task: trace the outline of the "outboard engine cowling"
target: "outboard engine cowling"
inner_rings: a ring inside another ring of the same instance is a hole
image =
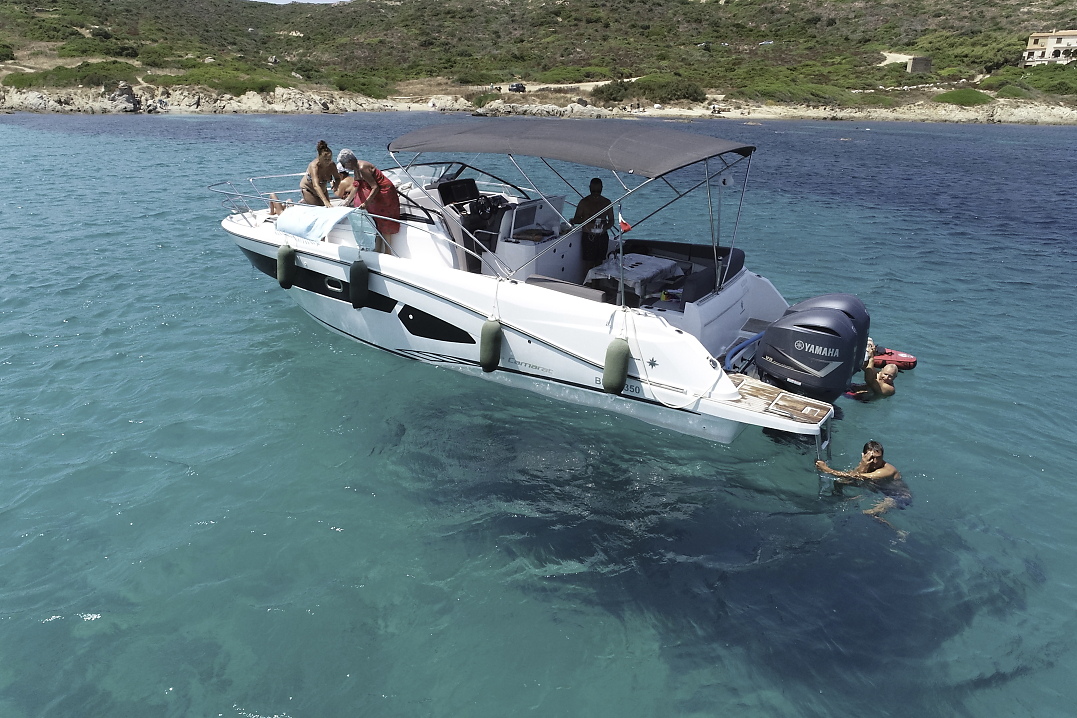
[[[755,363],[764,378],[787,390],[826,402],[832,402],[848,389],[853,372],[862,365],[863,355],[857,353],[859,337],[852,321],[842,310],[831,308],[809,308],[787,314],[769,326],[760,341],[755,354]]]
[[[870,317],[864,304],[856,295],[844,293],[832,293],[811,298],[791,306],[785,311],[786,315],[808,309],[819,308],[837,309],[843,312],[851,320],[858,337],[855,356],[862,358],[852,363],[849,374],[850,380],[862,368],[860,363],[865,355],[866,347],[869,334]]]

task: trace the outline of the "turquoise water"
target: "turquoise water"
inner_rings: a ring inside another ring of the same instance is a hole
[[[841,400],[833,464],[851,466],[865,440],[878,438],[915,493],[914,505],[892,518],[907,540],[859,513],[869,502],[818,499],[812,449],[749,430],[732,446],[716,446],[592,410],[555,403],[354,345],[314,325],[269,278],[254,271],[218,225],[224,211],[204,186],[220,179],[300,171],[320,138],[385,165],[387,139],[426,122],[476,120],[378,113],[328,117],[118,117],[0,116],[0,168],[9,181],[0,205],[4,254],[0,286],[0,716],[689,716],[1069,716],[1074,702],[1075,565],[1073,395],[1065,368],[1076,351],[1073,312],[1077,267],[1072,192],[1077,173],[1077,128],[705,121],[683,128],[758,144],[737,245],[791,302],[828,291],[854,291],[868,303],[876,342],[913,352],[921,365],[899,377],[896,398],[867,406]]]

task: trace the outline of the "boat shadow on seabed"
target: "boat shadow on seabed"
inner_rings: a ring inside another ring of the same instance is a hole
[[[506,563],[527,567],[521,589],[538,600],[579,602],[619,618],[650,616],[674,676],[730,660],[730,645],[779,682],[795,681],[808,696],[825,680],[830,700],[848,700],[850,709],[870,702],[900,701],[916,715],[950,715],[968,693],[967,684],[921,692],[920,686],[940,680],[928,667],[931,654],[967,628],[981,611],[995,615],[1020,608],[1031,585],[1022,571],[982,565],[972,549],[951,529],[929,537],[921,530],[897,551],[883,536],[890,532],[854,511],[842,512],[839,503],[761,489],[729,458],[694,453],[693,441],[669,434],[670,446],[655,445],[653,430],[631,427],[635,441],[617,441],[624,427],[592,421],[551,422],[549,417],[527,416],[528,406],[454,406],[450,404],[409,413],[407,432],[397,429],[384,453],[399,459],[414,453],[437,458],[438,473],[409,486],[425,504],[450,507],[451,533],[504,556]],[[706,688],[674,710],[698,709]],[[1015,676],[1001,672],[983,680],[986,687]],[[1027,651],[1024,663],[1043,661]],[[646,432],[652,444],[638,440]]]

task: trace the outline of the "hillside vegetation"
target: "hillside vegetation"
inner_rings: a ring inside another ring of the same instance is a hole
[[[985,73],[1001,74],[1014,89],[1077,94],[1077,66],[1053,69],[1049,83],[1015,67],[1030,32],[1077,26],[1077,3],[1065,1],[903,0],[856,1],[692,0],[359,0],[333,5],[276,5],[245,0],[0,0],[0,59],[53,54],[66,64],[110,59],[94,76],[110,72],[119,80],[136,73],[146,82],[158,84],[201,84],[234,93],[313,83],[385,97],[397,82],[424,77],[447,77],[467,86],[507,83],[513,79],[541,83],[573,83],[600,79],[649,78],[643,85],[620,84],[627,96],[664,93],[665,100],[698,99],[704,89],[749,99],[826,104],[883,101],[853,90],[974,78]],[[94,72],[79,70],[8,74],[3,84],[22,87],[80,83]],[[932,55],[932,75],[908,76],[902,63],[879,66],[883,51]]]

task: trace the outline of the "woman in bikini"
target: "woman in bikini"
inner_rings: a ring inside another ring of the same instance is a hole
[[[339,185],[341,178],[334,161],[332,151],[324,140],[320,140],[317,146],[317,158],[310,163],[300,183],[303,204],[319,206],[331,206],[329,197],[326,191],[326,184],[331,181],[334,189]]]

